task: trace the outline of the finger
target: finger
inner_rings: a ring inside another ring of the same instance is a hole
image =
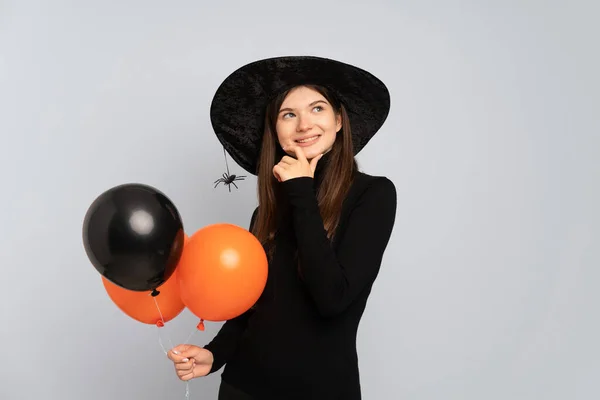
[[[177,363],[175,364],[175,368],[176,370],[187,371],[193,369],[194,365],[195,365],[193,361],[189,361],[187,362]]]
[[[189,361],[189,359],[188,358],[181,355],[177,355],[170,351],[167,355],[169,359],[175,363],[184,363]]]
[[[289,148],[296,156],[297,160],[303,163],[308,163],[308,162],[304,153],[303,149],[298,146],[293,145]]]
[[[281,163],[275,164],[282,170],[287,170],[292,167],[292,164],[290,164],[283,162],[279,162]],[[295,162],[297,162],[296,160]]]
[[[177,355],[178,355],[185,351],[189,349],[190,345],[186,344],[179,344],[171,349],[171,351]]]
[[[196,346],[188,344],[183,344],[174,348],[174,353],[179,356],[182,357],[186,358],[190,358],[190,359],[197,355],[200,349]]]
[[[184,362],[188,362],[189,360],[187,355],[186,354],[182,354],[180,350],[177,350],[173,349],[167,353],[168,358],[174,362],[179,363]]]
[[[177,374],[180,380],[187,381],[188,381],[194,378],[194,372],[193,370],[189,370],[191,371],[179,372]]]
[[[310,163],[310,166],[313,173],[315,172],[318,162],[323,156],[323,154],[320,154],[312,159]]]
[[[284,170],[279,164],[273,167],[273,174],[278,181],[281,182],[282,180],[282,174]]]
[[[291,165],[299,161],[289,156],[284,156],[280,161],[280,163],[282,163],[286,164]]]
[[[186,375],[182,377],[181,378],[182,381],[188,381],[194,378],[195,377],[193,373]]]
[[[167,357],[172,361],[177,363],[178,362],[182,362],[183,358],[186,358],[178,354],[180,353],[175,353],[175,351],[171,350],[167,352]]]

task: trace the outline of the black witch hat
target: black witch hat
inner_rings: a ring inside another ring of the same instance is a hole
[[[264,128],[264,119],[267,105],[279,94],[295,86],[306,84],[320,85],[330,90],[345,107],[351,122],[355,155],[359,153],[381,127],[387,118],[390,107],[390,94],[384,83],[367,71],[345,63],[325,58],[310,56],[288,56],[259,60],[243,66],[227,77],[217,90],[212,102],[210,112],[211,123],[218,139],[229,154],[241,167],[253,175],[257,175],[257,165]]]

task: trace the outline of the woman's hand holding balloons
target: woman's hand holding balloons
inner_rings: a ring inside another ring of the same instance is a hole
[[[173,361],[177,375],[182,381],[188,381],[194,378],[208,375],[212,367],[214,360],[212,352],[200,347],[192,345],[180,345],[168,352],[168,358]]]

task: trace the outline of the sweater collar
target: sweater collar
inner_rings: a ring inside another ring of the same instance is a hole
[[[329,153],[324,154],[318,162],[315,171],[314,175],[315,183],[317,187],[321,184],[325,174],[327,167],[330,162],[331,158],[331,152],[327,152]]]

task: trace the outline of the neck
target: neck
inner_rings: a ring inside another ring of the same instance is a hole
[[[320,185],[323,179],[326,170],[331,158],[331,152],[326,152],[319,160],[316,167],[314,176],[317,186]]]

